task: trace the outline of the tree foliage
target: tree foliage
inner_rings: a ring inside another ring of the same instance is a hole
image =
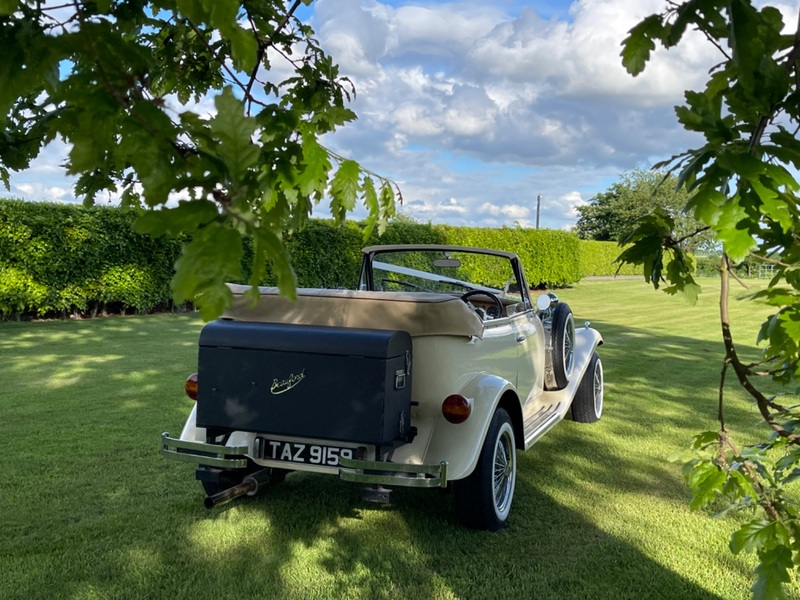
[[[577,208],[579,215],[576,226],[576,232],[581,239],[604,241],[619,241],[631,234],[640,218],[650,214],[657,207],[662,209],[676,222],[675,232],[684,248],[690,252],[714,249],[707,231],[696,234],[703,226],[698,224],[691,211],[685,209],[690,196],[686,189],[677,187],[677,177],[671,173],[636,169],[622,174],[620,180],[591,199],[588,204]]]
[[[720,306],[721,331],[725,347],[719,390],[719,430],[698,435],[693,446],[696,455],[686,464],[685,475],[694,492],[693,507],[702,507],[726,498],[729,510],[754,510],[753,520],[733,534],[730,545],[733,553],[755,552],[759,560],[753,592],[756,598],[785,598],[781,584],[789,580],[789,572],[800,563],[800,523],[797,491],[788,488],[800,475],[800,411],[792,400],[800,382],[800,214],[796,174],[800,166],[800,63],[800,26],[795,15],[788,29],[779,10],[773,6],[755,7],[750,0],[692,0],[668,4],[665,12],[649,16],[632,29],[623,44],[622,62],[633,76],[643,71],[657,43],[669,48],[679,43],[690,28],[698,31],[719,50],[720,60],[702,91],[686,91],[684,104],[675,108],[678,119],[685,129],[703,134],[704,145],[678,155],[661,165],[678,174],[678,182],[691,196],[686,207],[701,222],[708,226],[724,249]],[[621,241],[632,244],[619,259],[644,266],[644,276],[658,287],[664,280],[670,284],[667,290],[697,293],[690,260],[676,243],[675,222],[668,214],[657,213],[644,218],[636,229]],[[773,266],[775,275],[766,288],[750,296],[773,307],[775,311],[756,334],[763,346],[763,361],[758,364],[744,364],[734,345],[728,311],[730,264],[748,257]],[[749,395],[772,434],[761,443],[739,448],[725,427],[725,380],[731,374]]]
[[[303,228],[314,205],[329,195],[333,217],[340,223],[359,200],[369,209],[368,233],[376,224],[382,229],[394,210],[394,190],[391,182],[363,171],[356,162],[342,158],[321,146],[318,138],[356,117],[345,105],[356,91],[313,37],[313,31],[293,15],[301,0],[286,8],[279,0],[77,0],[65,3],[47,3],[36,0],[0,0],[0,121],[0,177],[8,188],[10,170],[24,170],[48,142],[58,138],[70,144],[66,172],[78,176],[74,192],[90,203],[102,192],[120,193],[124,206],[146,209],[136,223],[139,231],[156,235],[186,233],[193,237],[176,266],[173,288],[176,301],[189,299],[200,305],[206,318],[215,317],[230,300],[224,281],[239,275],[243,236],[254,237],[253,272],[255,283],[267,256],[274,261],[282,293],[292,297],[296,281],[282,238],[284,232]],[[213,99],[213,116],[204,115],[202,103]]]

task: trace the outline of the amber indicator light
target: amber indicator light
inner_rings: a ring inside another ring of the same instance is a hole
[[[471,413],[471,404],[465,397],[457,394],[454,394],[447,397],[442,404],[442,413],[447,421],[454,424],[460,424],[467,420]]]
[[[197,373],[193,373],[186,379],[185,386],[185,391],[187,396],[196,401],[198,394],[198,378]]]

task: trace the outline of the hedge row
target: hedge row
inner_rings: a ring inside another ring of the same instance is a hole
[[[401,221],[393,222],[381,238],[374,235],[364,244],[360,227],[352,222],[344,227],[337,227],[324,220],[312,220],[304,230],[287,238],[287,244],[293,258],[300,287],[352,288],[356,285],[361,261],[361,249],[363,245],[414,243],[485,247],[515,252],[520,256],[529,284],[533,287],[563,287],[588,276],[641,275],[640,268],[624,265],[621,269],[614,261],[621,251],[617,243],[580,240],[571,233],[555,230],[538,230],[515,228],[488,229],[424,224]],[[247,249],[243,269],[248,274],[249,253]],[[268,274],[265,283],[275,284],[274,277]]]
[[[143,312],[169,306],[171,296],[169,288],[174,262],[180,251],[181,241],[167,238],[152,238],[134,233],[131,226],[135,217],[131,213],[113,208],[96,207],[87,209],[79,206],[2,200],[0,204],[0,318],[23,314],[46,315],[105,311],[124,312],[128,307]]]
[[[616,243],[587,240],[581,240],[580,266],[583,276],[641,275],[642,271],[641,267],[626,264],[621,266],[614,262],[622,250]]]
[[[381,238],[373,235],[365,245],[414,243],[423,244],[446,244],[460,246],[486,247],[517,252],[525,269],[530,286],[561,287],[581,280],[581,242],[576,236],[562,231],[544,230],[527,230],[516,228],[489,229],[458,227],[402,222],[391,223]],[[327,221],[318,220],[311,222],[305,230],[287,238],[287,245],[293,258],[300,287],[354,287],[357,283],[361,259],[361,249],[364,244],[360,228],[354,223],[340,229]],[[268,273],[264,283],[274,284],[274,277]],[[479,277],[484,281],[492,281],[489,273]],[[243,268],[247,273],[248,251]]]
[[[144,312],[171,307],[169,284],[174,263],[180,253],[182,242],[168,237],[152,238],[132,232],[134,213],[111,207],[84,208],[79,206],[0,200],[0,318],[78,313],[83,314],[131,309]],[[520,255],[530,286],[557,287],[577,282],[582,276],[614,274],[616,267],[612,264],[619,251],[614,243],[579,241],[575,235],[561,231],[512,228],[488,229],[430,225],[398,220],[379,238],[374,234],[366,244],[433,243],[494,248],[513,251]],[[286,237],[286,242],[293,259],[301,287],[353,288],[357,282],[364,243],[360,227],[352,222],[340,228],[324,220],[314,220],[302,231]],[[246,242],[243,272],[248,276],[250,252]],[[264,284],[274,283],[268,269]]]

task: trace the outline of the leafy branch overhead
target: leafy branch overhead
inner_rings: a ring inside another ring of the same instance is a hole
[[[46,144],[59,138],[72,146],[65,166],[68,173],[78,176],[74,192],[90,204],[101,193],[121,194],[123,205],[145,209],[136,226],[140,232],[192,235],[178,264],[173,288],[177,300],[191,299],[201,306],[205,319],[216,316],[230,300],[223,282],[239,275],[243,236],[253,237],[255,249],[252,284],[257,285],[264,261],[271,258],[282,294],[292,297],[297,282],[280,236],[305,226],[313,207],[330,195],[334,220],[342,222],[361,200],[368,212],[367,230],[383,229],[394,211],[395,184],[322,147],[319,137],[356,118],[346,105],[356,91],[314,39],[312,30],[295,17],[300,0],[287,7],[277,0],[158,0],[136,3],[109,0],[61,3],[0,0],[0,120],[0,177],[8,189],[10,171],[25,170]],[[274,73],[290,72],[282,81]],[[202,108],[213,98],[213,110]]]
[[[703,145],[675,156],[659,166],[678,174],[677,185],[691,195],[685,207],[722,245],[720,319],[725,352],[721,372],[718,411],[720,430],[696,438],[696,455],[684,471],[695,495],[694,507],[709,505],[722,497],[729,501],[728,510],[758,510],[760,514],[734,534],[730,544],[733,553],[755,551],[759,559],[753,591],[756,598],[785,598],[782,583],[789,580],[789,571],[800,564],[800,507],[796,492],[787,489],[800,475],[800,415],[795,398],[800,388],[800,213],[796,175],[800,166],[800,85],[800,15],[793,15],[787,28],[782,13],[772,5],[758,8],[749,0],[694,0],[668,4],[665,12],[649,16],[632,29],[623,44],[622,63],[633,76],[642,72],[658,44],[668,49],[680,43],[688,31],[697,31],[719,51],[720,61],[713,69],[703,91],[686,91],[684,105],[676,107],[676,116],[685,129],[702,135]],[[618,260],[644,266],[645,277],[657,287],[664,280],[670,284],[666,291],[697,293],[691,257],[681,250],[668,215],[656,213],[646,218],[623,241],[631,244]],[[731,333],[728,299],[732,264],[749,257],[773,268],[774,275],[765,288],[750,295],[751,300],[766,302],[776,310],[756,334],[765,351],[759,365],[742,362]],[[772,433],[763,443],[738,448],[725,426],[726,379],[731,374],[746,392]]]

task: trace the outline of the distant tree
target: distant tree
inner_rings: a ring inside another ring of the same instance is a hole
[[[0,0],[0,179],[8,189],[10,171],[25,170],[48,142],[59,138],[70,145],[65,171],[78,177],[74,193],[90,204],[99,193],[120,193],[123,205],[143,210],[136,228],[149,234],[188,234],[191,238],[177,264],[172,286],[176,301],[194,300],[207,319],[217,316],[232,297],[223,282],[241,277],[242,237],[253,239],[252,283],[257,285],[270,258],[282,293],[292,297],[297,282],[281,235],[304,227],[315,204],[330,197],[332,217],[341,223],[360,200],[369,210],[368,228],[383,227],[395,208],[392,182],[361,170],[359,165],[322,147],[317,139],[356,118],[346,105],[356,90],[319,46],[310,27],[295,17],[296,8],[313,0],[151,0],[71,0],[67,2]],[[213,103],[214,111],[198,109],[200,101]]]
[[[691,213],[684,209],[691,195],[683,188],[677,189],[677,176],[657,171],[636,169],[622,174],[620,181],[613,184],[605,191],[598,194],[586,205],[576,208],[580,214],[576,226],[576,231],[579,238],[601,241],[619,241],[629,235],[637,225],[638,219],[651,213],[659,206],[676,222],[676,233],[685,249],[690,252],[713,249],[710,234],[702,235],[693,235],[697,230],[702,228]]]

